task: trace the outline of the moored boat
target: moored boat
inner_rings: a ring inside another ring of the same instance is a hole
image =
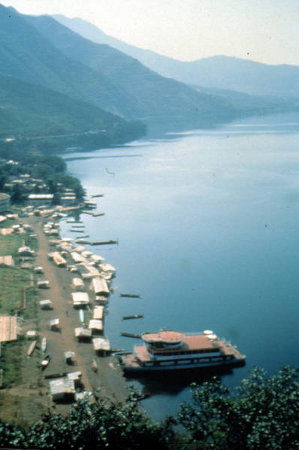
[[[45,353],[47,346],[47,341],[46,337],[43,337],[41,341],[41,352],[44,353]]]
[[[236,346],[227,343],[224,339],[220,339],[210,330],[206,330],[200,333],[186,334],[176,331],[167,330],[154,333],[145,333],[141,335],[143,341],[143,345],[135,345],[133,353],[124,353],[119,355],[120,362],[123,367],[125,374],[135,374],[148,372],[165,371],[180,371],[185,370],[225,366],[234,367],[244,365],[246,357],[237,350]]]
[[[41,370],[44,370],[49,364],[51,358],[49,353],[41,362],[40,365]]]

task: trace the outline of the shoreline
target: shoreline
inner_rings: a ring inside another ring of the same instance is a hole
[[[32,319],[22,322],[21,335],[26,336],[26,331],[35,329],[37,333],[37,345],[32,355],[28,358],[27,351],[30,344],[30,339],[25,339],[21,345],[21,366],[22,382],[11,387],[0,390],[1,410],[0,419],[7,421],[23,422],[27,425],[35,421],[50,409],[62,414],[67,414],[71,405],[67,403],[54,403],[49,393],[49,380],[44,376],[80,371],[82,375],[81,379],[84,390],[92,393],[92,397],[96,400],[107,400],[116,403],[126,401],[129,395],[129,390],[126,380],[116,359],[112,354],[108,356],[100,356],[96,355],[92,342],[86,343],[78,342],[74,334],[74,328],[80,327],[79,311],[73,307],[71,294],[73,290],[71,286],[72,279],[78,275],[71,272],[65,267],[57,267],[54,262],[49,260],[48,253],[54,251],[49,242],[53,236],[47,236],[43,230],[43,225],[50,219],[32,215],[26,218],[20,218],[21,223],[30,225],[37,239],[38,247],[34,261],[34,266],[40,266],[44,269],[42,274],[34,274],[36,316]],[[64,356],[65,351],[71,351],[75,353],[75,362],[72,366],[65,362]],[[51,354],[51,359],[49,365],[44,371],[39,370],[40,363],[46,354]],[[41,310],[39,300],[51,299],[53,310]],[[49,326],[49,321],[58,317],[60,326],[59,331],[50,331]],[[48,279],[50,289],[37,289],[37,279]],[[47,340],[47,349],[43,356],[40,347],[40,342],[44,336]],[[86,319],[92,319],[92,309],[86,311]],[[85,290],[92,297],[89,288],[90,279],[85,284]],[[92,364],[93,359],[97,361],[97,372],[93,371]],[[94,302],[91,297],[91,307]],[[98,337],[106,336],[103,330],[103,335]]]
[[[53,297],[53,311],[51,315],[59,318],[61,333],[57,333],[50,331],[48,333],[51,345],[51,338],[58,346],[58,341],[62,340],[66,351],[74,351],[76,355],[76,364],[73,369],[82,371],[82,381],[86,391],[97,392],[99,397],[103,398],[107,398],[114,401],[125,401],[128,395],[128,390],[126,382],[119,367],[117,367],[114,355],[101,357],[96,356],[91,343],[78,343],[74,336],[74,326],[80,326],[79,313],[77,309],[73,308],[71,297],[72,290],[71,286],[72,278],[78,274],[73,274],[63,267],[58,267],[52,262],[48,260],[48,254],[51,249],[48,238],[43,231],[39,220],[34,220],[33,228],[37,235],[39,244],[39,248],[36,263],[44,268],[44,275],[50,282],[49,296]],[[44,316],[49,317],[49,311],[39,311],[40,323],[44,324]],[[94,373],[91,366],[93,358],[96,358],[98,363],[98,372]],[[64,363],[64,367],[70,367]],[[57,365],[61,368],[61,363]]]

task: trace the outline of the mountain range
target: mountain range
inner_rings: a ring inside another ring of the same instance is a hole
[[[95,26],[79,18],[69,18],[59,15],[54,15],[55,19],[82,36],[94,42],[109,45],[137,59],[147,67],[163,76],[173,78],[184,83],[189,84],[203,88],[238,91],[253,95],[273,96],[299,98],[299,67],[287,65],[267,65],[248,60],[225,56],[216,56],[188,62],[180,61],[158,54],[150,50],[141,49],[123,42],[106,34]]]
[[[10,135],[52,138],[56,139],[60,136],[63,142],[72,143],[89,141],[91,145],[108,145],[138,138],[145,133],[145,125],[151,127],[158,124],[165,131],[208,126],[227,121],[249,114],[280,111],[298,107],[296,102],[280,98],[259,97],[230,91],[228,87],[215,89],[199,85],[191,79],[188,85],[169,77],[165,77],[148,68],[137,59],[105,43],[94,43],[59,22],[75,23],[59,16],[60,22],[49,16],[25,16],[10,8],[0,6],[0,138]],[[82,28],[89,30],[91,25],[81,21]],[[97,34],[101,34],[100,29],[92,30]]]

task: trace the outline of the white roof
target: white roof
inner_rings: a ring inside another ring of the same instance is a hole
[[[51,305],[52,303],[52,301],[48,299],[44,299],[46,300],[42,300],[38,303],[42,306],[47,305]]]
[[[116,272],[116,271],[115,267],[108,263],[102,263],[104,264],[100,264],[100,267],[102,271],[106,272],[110,271],[108,272]]]
[[[73,379],[59,378],[57,379],[51,380],[49,383],[50,391],[52,395],[59,394],[68,394],[75,393],[75,388],[74,381]]]
[[[81,327],[77,327],[79,328],[75,328],[75,336],[78,337],[91,337],[91,331],[92,330]]]
[[[101,331],[103,330],[103,324],[102,320],[98,320],[92,319],[89,321],[89,325],[88,328],[91,329]]]
[[[87,293],[85,292],[73,292],[72,295],[73,301],[73,305],[83,305],[83,304],[87,305],[89,302],[89,297]]]
[[[80,371],[76,371],[74,372],[68,373],[67,375],[67,379],[69,380],[73,380],[75,381],[80,379],[82,375],[82,372]]]
[[[64,356],[66,359],[75,358],[75,353],[71,351],[66,351],[65,353],[64,351]]]
[[[91,283],[91,287],[95,293],[96,294],[104,294],[108,295],[109,293],[109,289],[106,280],[105,280],[101,277],[95,277],[97,278],[93,278]]]
[[[82,255],[77,252],[73,251],[75,252],[71,252],[71,256],[74,262],[76,263],[80,263],[85,261],[85,259]]]
[[[90,257],[90,259],[97,263],[105,260],[104,259],[102,256],[94,254],[93,253]]]
[[[80,253],[85,250],[85,246],[81,245],[78,245],[80,246],[76,246],[74,249],[74,252],[79,253]]]
[[[84,283],[82,279],[80,278],[76,277],[72,279],[72,283],[75,287],[79,287],[84,286]]]
[[[46,199],[48,200],[53,199],[54,195],[52,194],[30,194],[28,197],[29,200],[42,200]]]
[[[59,319],[57,318],[55,319],[50,320],[50,326],[59,325]]]
[[[97,319],[99,320],[103,319],[104,313],[104,306],[95,306],[93,313],[93,319]]]
[[[91,265],[81,263],[83,264],[78,264],[78,268],[81,273],[83,278],[88,278],[99,277],[100,275],[99,271],[94,267]]]
[[[110,341],[106,338],[95,338],[91,341],[93,342],[93,346],[95,351],[102,350],[106,350],[106,351],[111,349],[110,345]]]

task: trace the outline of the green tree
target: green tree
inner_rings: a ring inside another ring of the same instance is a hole
[[[228,388],[222,384],[218,378],[214,378],[211,382],[204,383],[200,386],[192,385],[193,403],[182,405],[177,421],[188,431],[188,443],[185,447],[189,449],[192,445],[200,449],[219,449],[223,450],[244,449],[294,450],[299,448],[298,433],[299,426],[298,407],[299,392],[298,387],[298,371],[285,366],[277,375],[269,376],[263,369],[257,368],[252,371],[248,379],[244,379],[239,387],[231,394]]]

